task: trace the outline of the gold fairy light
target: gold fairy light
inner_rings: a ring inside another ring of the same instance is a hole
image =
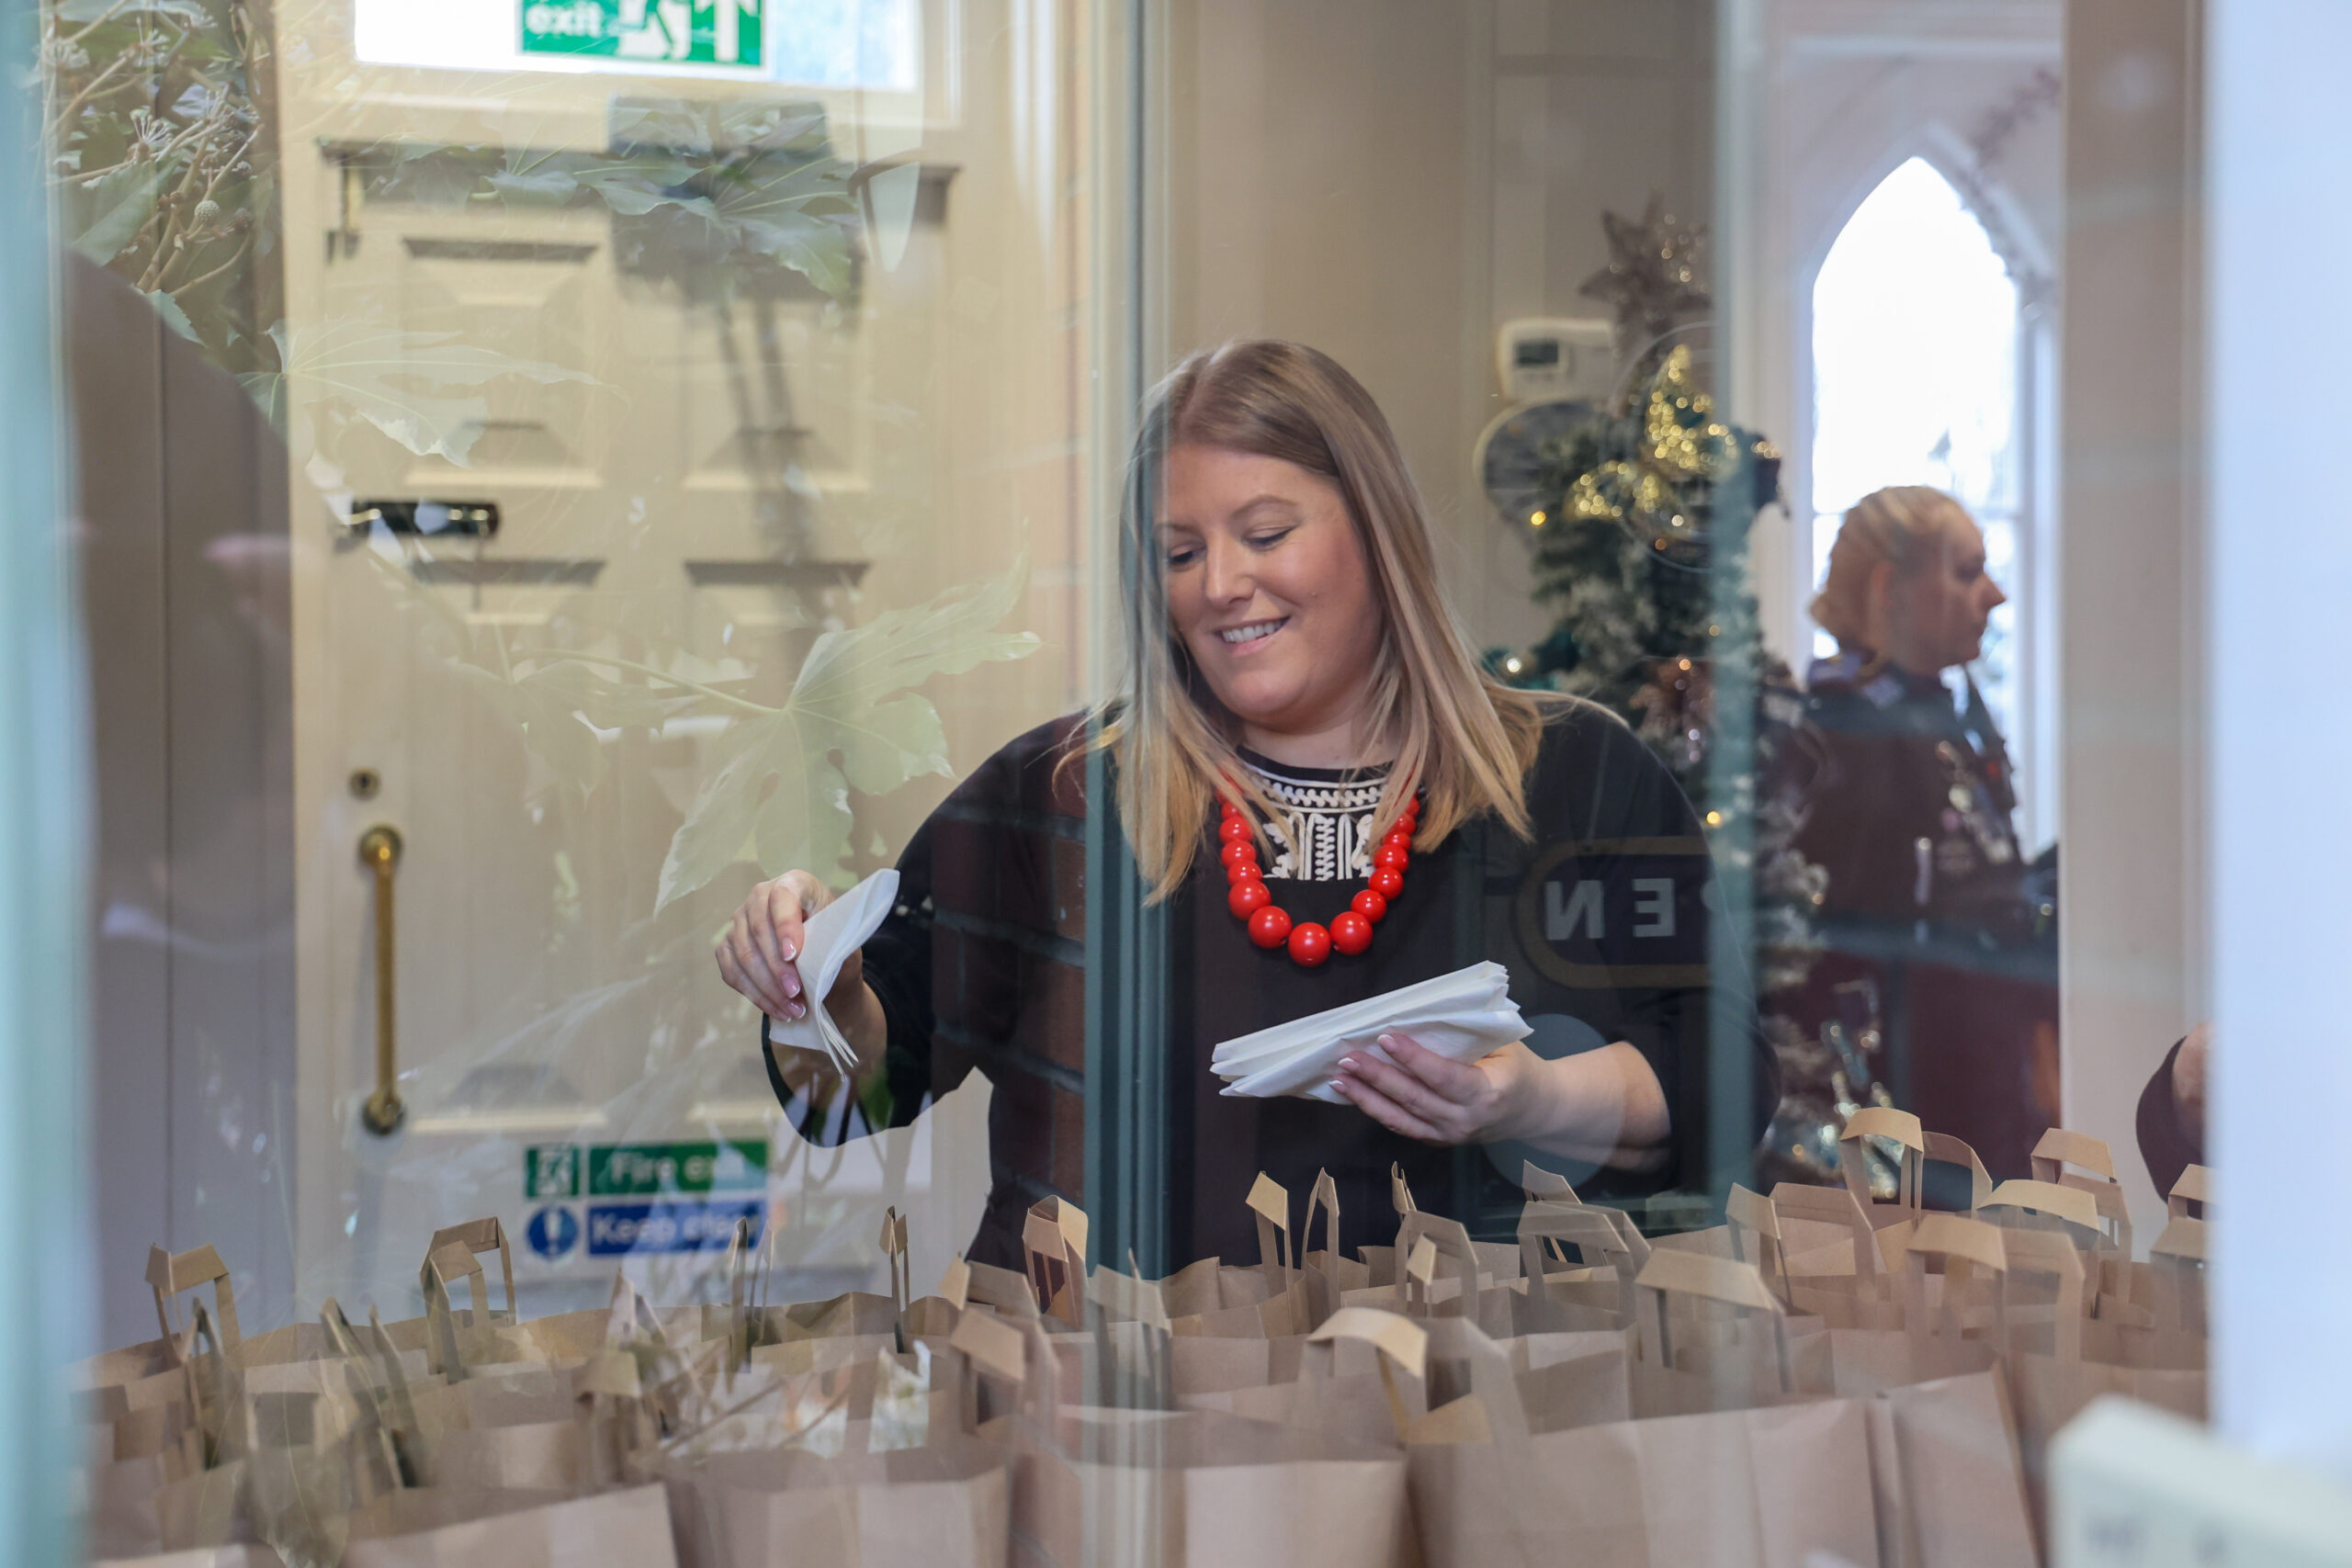
[[[1677,345],[1669,354],[1654,382],[1645,413],[1646,454],[1650,460],[1679,475],[1720,481],[1737,467],[1738,454],[1731,430],[1712,419],[1713,399],[1696,387],[1688,345]]]

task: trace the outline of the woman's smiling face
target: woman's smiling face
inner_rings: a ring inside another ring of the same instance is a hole
[[[1283,739],[1348,738],[1359,719],[1383,634],[1382,616],[1361,537],[1336,483],[1284,460],[1216,447],[1184,444],[1168,455],[1162,512],[1157,528],[1172,627],[1215,694],[1243,724],[1245,743],[1295,763],[1312,762],[1307,755],[1283,756]]]

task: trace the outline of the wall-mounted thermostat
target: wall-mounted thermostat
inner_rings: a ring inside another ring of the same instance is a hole
[[[1498,337],[1498,369],[1502,394],[1512,403],[1566,397],[1605,400],[1612,390],[1615,372],[1611,329],[1607,320],[1527,317],[1503,324]]]

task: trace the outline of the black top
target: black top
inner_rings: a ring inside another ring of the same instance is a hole
[[[2176,1043],[2144,1089],[2136,1109],[2136,1130],[2141,1152],[2157,1192],[2168,1196],[2188,1166],[2205,1163],[2202,1128],[2184,1125],[2179,1114],[2175,1091],[2176,1063],[2184,1041]]]
[[[1972,681],[1962,709],[1939,677],[1913,675],[1891,666],[1864,679],[1860,660],[1849,654],[1817,662],[1809,676],[1805,715],[1820,745],[1804,755],[1815,772],[1801,784],[1809,813],[1795,847],[1828,873],[1823,914],[1889,922],[1955,925],[2008,945],[2029,939],[2035,926],[2024,860],[2011,822],[2016,798],[2006,746]],[[1915,846],[1928,844],[1924,865]]]
[[[1419,1208],[1508,1230],[1524,1156],[1565,1173],[1589,1196],[1708,1186],[1711,863],[1699,824],[1671,775],[1611,714],[1588,704],[1561,704],[1550,716],[1529,784],[1532,842],[1488,820],[1475,821],[1413,862],[1367,953],[1304,969],[1281,950],[1258,950],[1229,909],[1211,821],[1191,875],[1170,907],[1170,1261],[1256,1258],[1255,1229],[1243,1198],[1262,1168],[1303,1203],[1319,1168],[1338,1182],[1345,1247],[1393,1239],[1389,1166],[1403,1165]],[[900,863],[900,903],[865,949],[865,975],[888,1017],[889,1122],[901,1125],[978,1066],[992,1078],[992,1192],[971,1257],[1017,1267],[1023,1211],[1054,1190],[1082,1201],[1082,766],[1057,767],[1080,727],[1067,718],[1022,736],[977,771],[912,838]],[[1394,1134],[1352,1107],[1304,1099],[1225,1098],[1209,1061],[1217,1043],[1487,960],[1503,963],[1538,1053],[1552,1057],[1628,1040],[1654,1067],[1672,1114],[1671,1143],[1652,1170],[1596,1170],[1515,1145],[1461,1151],[1430,1147]],[[1293,919],[1328,923],[1365,884],[1381,772],[1347,775],[1280,765],[1244,754],[1285,811],[1270,828],[1269,889]],[[1770,1110],[1770,1059],[1743,1021],[1726,1140],[1745,1154]],[[1748,1019],[1744,973],[1725,1000]]]

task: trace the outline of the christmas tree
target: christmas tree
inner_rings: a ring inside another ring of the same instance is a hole
[[[1740,954],[1763,996],[1802,985],[1821,946],[1815,920],[1826,878],[1792,847],[1803,803],[1778,784],[1797,771],[1781,765],[1804,741],[1804,701],[1786,665],[1765,650],[1749,570],[1750,529],[1762,507],[1779,502],[1779,455],[1767,440],[1718,420],[1690,344],[1711,301],[1697,277],[1702,232],[1675,221],[1655,197],[1639,220],[1606,214],[1611,260],[1581,290],[1611,305],[1619,362],[1618,396],[1538,446],[1532,499],[1514,523],[1530,549],[1534,599],[1557,616],[1552,635],[1530,649],[1491,651],[1489,668],[1511,683],[1577,694],[1616,711],[1674,773],[1704,823]],[[1876,1100],[1870,1031],[1800,1039],[1767,1010],[1765,1025],[1781,1064],[1784,1092],[1765,1152],[1767,1179],[1831,1179],[1838,1133],[1856,1104]]]
[[[1710,765],[1722,683],[1751,692],[1766,672],[1747,569],[1748,535],[1756,512],[1777,498],[1779,457],[1770,444],[1716,420],[1687,339],[1688,323],[1711,305],[1696,276],[1701,232],[1675,221],[1654,197],[1640,220],[1605,214],[1612,260],[1581,288],[1613,307],[1621,393],[1589,419],[1543,443],[1534,487],[1539,501],[1519,522],[1532,556],[1535,600],[1557,615],[1555,634],[1532,649],[1490,654],[1496,672],[1518,684],[1548,686],[1588,697],[1617,711],[1656,750],[1716,828],[1738,784]]]

